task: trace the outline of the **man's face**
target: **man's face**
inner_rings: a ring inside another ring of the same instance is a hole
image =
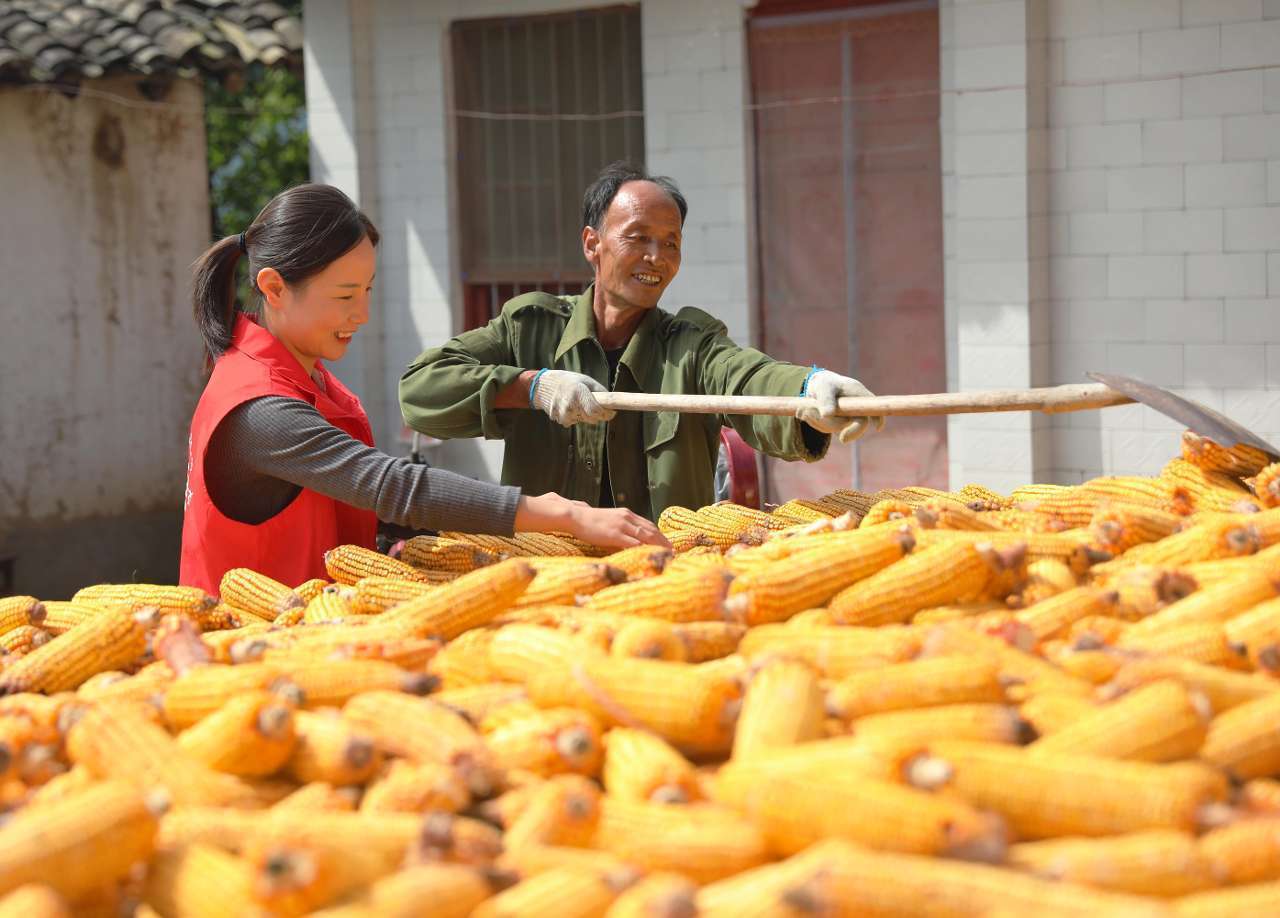
[[[681,217],[675,201],[657,184],[646,181],[631,181],[622,185],[606,212],[599,231],[589,226],[583,229],[584,253],[595,270],[596,282],[609,306],[649,310],[656,306],[663,292],[679,270],[681,255]]]

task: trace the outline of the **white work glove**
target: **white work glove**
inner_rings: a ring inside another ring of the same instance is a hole
[[[535,378],[531,391],[530,399],[532,406],[543,411],[555,422],[566,427],[583,422],[599,422],[612,420],[616,412],[600,405],[592,393],[608,391],[604,386],[589,376],[569,371],[547,369],[540,372]]]
[[[866,432],[874,420],[877,432],[884,427],[884,417],[861,417],[853,418],[837,416],[838,399],[842,397],[869,397],[875,395],[857,380],[822,369],[812,374],[807,380],[804,394],[817,401],[817,407],[807,406],[797,411],[797,418],[820,432],[836,436],[843,445],[856,440]]]

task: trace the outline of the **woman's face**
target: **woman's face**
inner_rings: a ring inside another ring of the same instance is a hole
[[[335,361],[344,356],[355,333],[368,321],[370,299],[376,267],[376,257],[374,245],[365,237],[354,248],[301,284],[288,285],[274,268],[263,268],[256,279],[264,297],[264,320],[268,328],[293,354],[310,374],[317,360]]]

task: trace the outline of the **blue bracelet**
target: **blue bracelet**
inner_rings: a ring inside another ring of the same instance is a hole
[[[536,407],[534,403],[534,394],[539,380],[542,375],[548,371],[548,368],[543,368],[538,371],[531,382],[529,392],[529,404],[531,408]]]
[[[807,388],[811,378],[818,373],[823,371],[823,369],[814,364],[811,370],[804,379],[800,395],[803,397],[807,397]]]

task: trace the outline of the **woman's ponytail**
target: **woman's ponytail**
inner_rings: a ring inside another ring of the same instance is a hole
[[[211,246],[194,264],[194,284],[193,303],[195,320],[203,341],[209,365],[225,352],[231,343],[235,317],[236,293],[236,268],[242,253],[239,236],[228,236]]]

